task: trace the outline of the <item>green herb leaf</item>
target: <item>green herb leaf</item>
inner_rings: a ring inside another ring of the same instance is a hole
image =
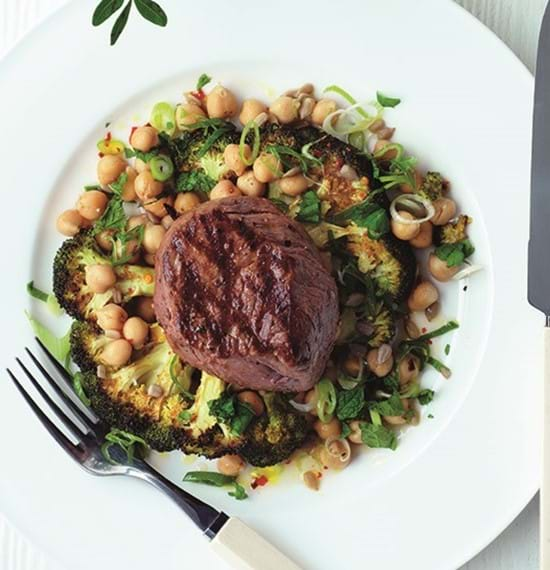
[[[147,164],[152,158],[156,157],[160,153],[160,149],[156,148],[151,150],[146,153],[136,149],[132,149],[127,147],[124,150],[125,158],[136,158],[141,160]]]
[[[116,181],[109,185],[109,187],[116,196],[121,196],[123,192],[125,186],[128,181],[128,175],[126,172],[122,172]]]
[[[144,237],[145,225],[139,225],[128,231],[119,231],[113,240],[112,266],[124,265],[129,262],[135,254],[135,253],[141,246]],[[131,251],[128,247],[134,242],[135,244]]]
[[[391,108],[395,107],[401,103],[401,99],[397,98],[390,97],[385,95],[379,91],[377,91],[377,99],[378,103],[384,107],[387,107]]]
[[[228,495],[233,497],[237,500],[243,500],[249,497],[244,488],[244,487],[235,481],[234,482],[234,491],[228,493]]]
[[[92,24],[97,27],[103,23],[122,7],[123,3],[123,0],[102,0],[97,6],[94,11],[92,18]]]
[[[428,405],[433,399],[435,395],[434,391],[430,389],[423,389],[418,395],[418,400],[421,405]]]
[[[443,261],[445,261],[448,267],[455,267],[460,265],[475,252],[475,248],[468,238],[453,244],[443,244],[435,249],[435,255]]]
[[[337,396],[336,417],[341,420],[350,420],[358,417],[362,410],[365,402],[363,386],[358,386],[352,389],[340,391]]]
[[[451,320],[444,325],[432,331],[426,333],[417,338],[414,342],[429,340],[441,336],[459,328],[459,324],[456,320]]]
[[[198,191],[208,193],[213,189],[217,182],[203,172],[199,171],[192,171],[190,172],[184,172],[179,175],[176,182],[176,192],[193,192]]]
[[[191,414],[189,411],[185,410],[182,410],[178,416],[178,420],[183,423],[186,424],[190,422],[191,418]]]
[[[342,422],[341,426],[341,430],[340,439],[346,439],[352,432],[352,431],[350,427],[346,422]]]
[[[84,389],[82,383],[82,378],[83,376],[81,372],[76,372],[72,377],[73,388],[75,392],[84,405],[90,408],[91,402]]]
[[[85,185],[84,187],[84,191],[90,191],[94,190],[101,191],[102,189],[103,188],[99,185],[95,184],[91,185]]]
[[[33,281],[30,281],[27,285],[26,287],[27,291],[32,297],[37,299],[43,302],[47,302],[48,300],[49,294],[48,294],[41,290],[35,287]]]
[[[152,0],[134,0],[139,13],[147,20],[156,25],[163,27],[167,25],[167,16],[163,9],[162,9],[160,5]]]
[[[133,1],[129,0],[127,4],[116,20],[111,32],[111,36],[110,40],[111,46],[115,45],[126,25],[128,21],[129,15],[131,10],[132,2]]]
[[[311,190],[305,193],[301,199],[298,212],[296,218],[298,220],[305,223],[316,223],[320,222],[321,216],[321,204],[317,194]]]
[[[360,424],[362,440],[365,445],[372,448],[387,448],[393,450],[397,449],[397,438],[394,432],[382,425],[376,425],[364,422]]]
[[[110,200],[102,216],[96,223],[94,227],[96,232],[107,230],[123,231],[125,229],[127,221],[126,215],[123,207],[123,203],[120,197],[115,194]]]
[[[254,411],[246,404],[237,399],[236,394],[222,394],[218,399],[209,401],[208,404],[210,414],[223,423],[230,427],[233,434],[242,435],[250,423],[254,416]]]
[[[122,464],[126,463],[132,465],[135,457],[142,458],[145,454],[149,447],[146,441],[140,437],[128,432],[118,429],[112,429],[105,437],[105,442],[101,447],[101,451],[106,460],[113,464]],[[111,456],[113,445],[125,456],[125,460],[119,461]]]
[[[362,202],[346,209],[332,217],[333,223],[341,224],[348,221],[352,221],[359,227],[366,228],[371,239],[377,240],[388,232],[390,228],[389,219],[387,213],[382,207],[368,199]]]
[[[205,86],[211,82],[212,78],[206,74],[204,73],[202,74],[201,74],[197,81],[196,88],[197,91],[201,91]]]
[[[183,478],[183,482],[188,482],[204,484],[217,487],[223,487],[229,485],[234,485],[234,490],[228,493],[231,496],[238,500],[246,499],[248,496],[243,487],[237,482],[235,477],[230,476],[215,472],[203,471],[188,471]]]
[[[401,416],[406,412],[402,403],[400,394],[396,392],[388,399],[383,401],[369,402],[369,408],[378,412],[382,416]]]

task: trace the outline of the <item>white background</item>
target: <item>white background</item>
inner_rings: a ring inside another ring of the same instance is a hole
[[[537,36],[546,0],[456,0],[462,5],[479,18],[508,44],[526,65],[533,71],[536,52]],[[470,563],[461,570],[534,570],[538,568],[537,539],[538,498],[536,497],[512,525],[491,545]],[[0,57],[5,53],[30,29],[67,0],[0,0]],[[3,524],[0,517],[0,570],[14,570],[8,560],[13,560],[17,557],[8,553],[24,548],[22,540],[13,531]],[[37,570],[41,564],[36,558],[32,561],[28,557],[27,564],[23,566]],[[90,5],[90,13],[95,3],[88,0],[72,0],[76,1],[87,1]]]

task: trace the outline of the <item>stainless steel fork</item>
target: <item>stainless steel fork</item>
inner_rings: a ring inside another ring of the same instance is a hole
[[[53,378],[37,357],[27,347],[25,350],[42,378],[47,382],[76,420],[72,419],[49,395],[24,363],[18,357],[16,360],[22,371],[67,431],[77,443],[73,443],[30,396],[11,369],[6,370],[18,390],[42,424],[63,449],[87,472],[99,476],[131,476],[145,481],[166,494],[185,512],[209,539],[214,550],[235,568],[246,570],[300,570],[297,565],[240,520],[217,510],[175,485],[156,471],[146,462],[136,457],[130,464],[123,452],[115,458],[121,463],[113,464],[106,460],[101,450],[108,429],[91,413],[87,413],[68,396],[67,391],[72,391],[72,383],[70,375],[37,338],[41,348],[54,367],[62,383]]]

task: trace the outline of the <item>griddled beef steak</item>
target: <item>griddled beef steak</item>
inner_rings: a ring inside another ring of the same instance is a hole
[[[335,340],[339,316],[337,288],[333,279],[323,266],[316,248],[301,226],[281,213],[270,201],[260,198],[239,197],[209,201],[177,219],[167,233],[156,256],[156,288],[154,303],[157,317],[173,349],[186,362],[240,387],[277,391],[302,391],[311,388],[323,372]]]

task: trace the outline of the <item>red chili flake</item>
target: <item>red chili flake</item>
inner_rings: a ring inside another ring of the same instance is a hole
[[[429,340],[427,341],[429,345],[432,345],[433,343],[431,339],[427,339]]]
[[[268,483],[268,479],[265,475],[261,475],[260,477],[254,479],[251,483],[251,489],[255,489],[259,486],[263,486],[267,484]]]
[[[201,89],[202,90],[191,92],[191,95],[202,101],[206,98],[206,96],[205,92]]]
[[[104,140],[108,142],[111,141],[112,137],[112,135],[110,131],[106,133]]]
[[[133,126],[132,128],[131,126],[131,130],[128,141],[131,142],[131,140],[132,136],[137,129],[138,128],[137,126]]]
[[[422,333],[426,333],[427,332],[427,328],[425,327],[424,326],[421,330]]]

